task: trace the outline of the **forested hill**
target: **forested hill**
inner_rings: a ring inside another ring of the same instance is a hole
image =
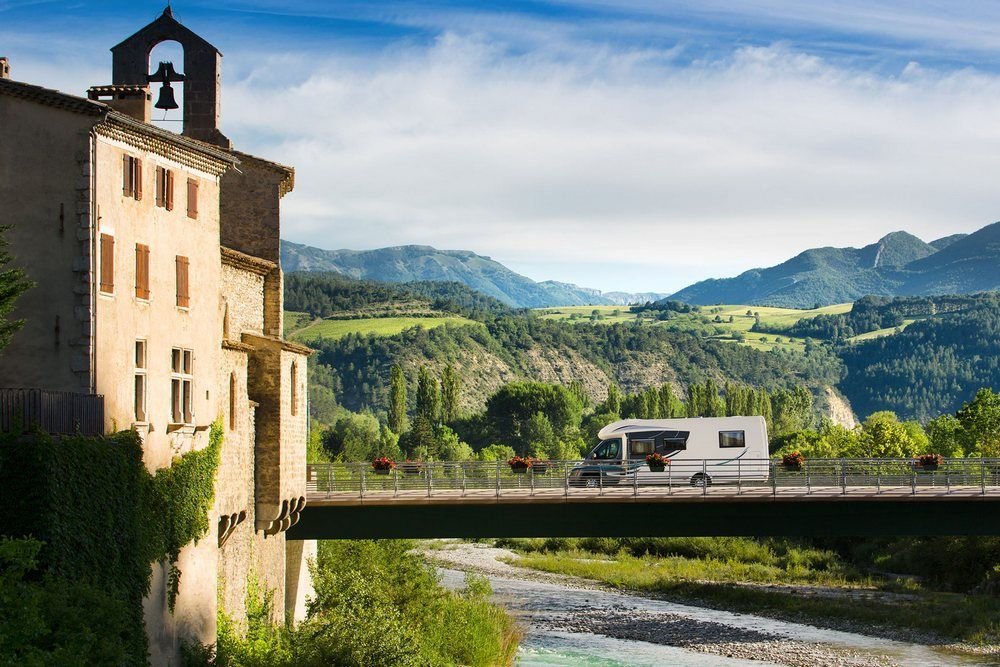
[[[669,298],[694,304],[738,303],[803,308],[852,301],[866,295],[892,296],[907,295],[964,294],[1000,289],[1000,223],[994,223],[968,236],[954,235],[927,243],[906,232],[895,232],[864,248],[820,248],[807,250],[782,264],[769,268],[753,269],[733,278],[704,280],[681,290]]]
[[[981,295],[966,302],[965,308],[916,321],[897,334],[843,346],[839,353],[847,369],[846,376],[839,386],[848,397],[857,413],[863,415],[879,410],[892,410],[905,418],[928,419],[942,413],[953,412],[980,387],[1000,388],[1000,295],[995,293]]]
[[[325,250],[282,240],[281,245],[281,262],[285,271],[315,271],[334,272],[353,278],[405,283],[416,281],[458,282],[513,307],[527,308],[576,305],[623,305],[654,300],[665,295],[654,293],[633,294],[618,292],[604,293],[598,290],[556,281],[536,282],[487,257],[460,250],[440,250],[427,246],[401,246],[364,251],[342,250]]]

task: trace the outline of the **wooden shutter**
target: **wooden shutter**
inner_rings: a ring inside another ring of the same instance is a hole
[[[198,181],[194,179],[188,179],[187,184],[187,213],[188,217],[197,219],[198,215]]]
[[[114,237],[107,234],[101,234],[100,239],[100,258],[101,262],[100,273],[100,291],[109,294],[113,294],[114,290]]]
[[[176,256],[176,306],[186,308],[190,306],[189,289],[189,258],[182,256]]]
[[[173,210],[174,206],[174,178],[172,170],[165,170],[166,184],[166,193],[165,197],[166,201],[166,210]]]
[[[130,156],[126,154],[127,155],[123,155],[123,168],[122,172],[123,178],[123,195],[127,197],[132,197],[132,175],[131,160]]]
[[[142,162],[139,158],[134,158],[135,172],[135,191],[134,198],[141,201],[143,192],[142,189]]]
[[[162,167],[156,167],[155,174],[155,205],[158,207],[165,207],[165,202],[166,187],[165,178],[166,170]]]
[[[149,285],[149,247],[142,244],[136,244],[136,297],[142,299],[149,299],[150,294]]]

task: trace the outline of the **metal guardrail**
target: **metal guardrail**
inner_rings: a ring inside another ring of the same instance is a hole
[[[89,436],[104,434],[104,395],[50,391],[35,389],[18,389],[0,388],[0,432],[10,433],[14,431],[27,432],[39,430],[54,434],[72,435],[78,433]]]
[[[818,459],[806,461],[800,468],[792,469],[773,459],[708,459],[671,462],[663,471],[652,471],[643,461],[544,461],[517,472],[505,462],[441,462],[401,463],[393,470],[375,471],[369,463],[310,464],[307,468],[307,490],[315,498],[345,499],[373,497],[457,496],[512,495],[667,495],[849,495],[853,493],[908,495],[961,493],[965,495],[1000,495],[1000,459],[946,459],[932,470],[910,459]]]

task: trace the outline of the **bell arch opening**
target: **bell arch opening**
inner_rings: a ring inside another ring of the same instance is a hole
[[[167,81],[150,81],[149,86],[152,99],[151,120],[154,125],[179,134],[184,133],[184,81],[176,79],[175,75],[184,75],[185,54],[183,45],[179,41],[165,40],[156,44],[151,48],[147,60],[147,75],[156,79],[167,79]]]

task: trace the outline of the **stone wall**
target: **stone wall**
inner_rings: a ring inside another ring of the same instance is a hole
[[[262,275],[222,263],[222,293],[228,321],[228,331],[224,333],[226,339],[239,341],[243,332],[264,333],[264,294],[265,280]]]

